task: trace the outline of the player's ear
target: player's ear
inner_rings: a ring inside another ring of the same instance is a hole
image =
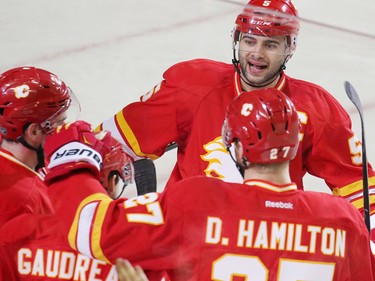
[[[108,185],[107,190],[109,194],[113,193],[115,189],[118,182],[118,175],[114,173],[110,173],[108,177]]]
[[[243,147],[242,143],[238,140],[237,139],[234,143],[235,151],[235,155],[237,163],[242,163],[243,153]]]
[[[242,141],[236,140],[234,143],[235,151],[235,155],[237,164],[242,168],[245,169],[249,167],[249,163],[246,157],[244,157],[243,150],[243,146],[241,142]]]
[[[31,144],[38,144],[38,145],[42,143],[44,136],[44,134],[41,127],[37,124],[36,123],[32,123],[28,125],[24,131],[24,136],[25,140]]]
[[[118,171],[111,171],[108,176],[107,186],[104,188],[107,190],[108,194],[112,199],[116,199],[120,197],[122,194],[126,186],[122,180],[118,173]]]

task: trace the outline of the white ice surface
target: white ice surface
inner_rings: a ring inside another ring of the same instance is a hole
[[[229,62],[232,55],[230,34],[236,16],[247,1],[207,0],[184,1],[180,0],[145,1],[133,0],[59,0],[14,0],[10,1],[0,0],[0,8],[2,12],[0,34],[1,41],[0,72],[21,65],[32,65],[47,69],[59,75],[74,90],[82,105],[82,118],[95,125],[118,111],[126,104],[136,100],[158,83],[164,70],[176,62],[200,57]],[[306,20],[302,25],[296,53],[288,64],[287,74],[319,84],[331,92],[345,107],[352,117],[354,129],[360,137],[359,115],[344,92],[343,83],[347,79],[356,87],[364,106],[368,160],[375,163],[375,130],[373,126],[375,119],[375,101],[373,85],[375,78],[375,36],[374,27],[375,3],[371,0],[355,1],[343,0],[295,0],[301,18]],[[169,152],[156,162],[159,191],[163,188],[175,161],[175,152]],[[307,189],[329,191],[321,180],[308,176],[304,180]],[[125,196],[134,196],[135,186],[128,186]]]

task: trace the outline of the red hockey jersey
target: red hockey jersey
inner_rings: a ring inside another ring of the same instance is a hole
[[[119,256],[128,259],[133,263],[141,265],[145,270],[167,270],[171,280],[272,280],[328,280],[332,281],[355,280],[374,280],[374,257],[371,252],[369,235],[360,213],[349,203],[343,199],[324,193],[299,191],[294,183],[280,186],[267,182],[254,180],[242,184],[230,183],[206,177],[196,177],[182,180],[160,193],[150,193],[130,199],[111,200],[91,174],[83,173],[52,184],[49,190],[52,199],[59,199],[69,203],[58,211],[61,217],[67,225],[70,245],[79,251],[89,256],[112,262]]]
[[[55,216],[54,208],[47,194],[47,188],[39,175],[4,150],[0,149],[0,196],[2,200],[0,207],[0,280],[6,281],[17,280],[28,280],[32,281],[43,280],[117,280],[117,274],[114,266],[105,263],[105,262],[91,259],[71,249],[60,227],[59,218]],[[64,205],[60,200],[57,204]]]
[[[123,140],[128,152],[133,158],[144,157],[155,159],[163,155],[168,144],[174,142],[178,144],[177,162],[170,178],[172,182],[192,176],[201,175],[217,178],[230,182],[243,182],[240,175],[221,140],[221,130],[227,107],[231,100],[242,93],[239,77],[232,65],[203,59],[199,59],[175,64],[164,73],[164,80],[151,91],[141,97],[141,101],[129,104],[115,115],[102,123],[98,128],[109,130],[116,137]],[[297,109],[302,125],[300,132],[300,146],[297,156],[291,163],[290,173],[293,181],[297,183],[298,189],[303,189],[303,176],[307,173],[324,179],[334,194],[345,198],[363,212],[361,154],[361,142],[352,131],[350,117],[334,97],[322,88],[311,83],[291,78],[283,73],[276,87],[290,97]],[[369,172],[371,214],[375,213],[375,173],[369,164]],[[375,215],[373,218],[373,227],[375,227]]]

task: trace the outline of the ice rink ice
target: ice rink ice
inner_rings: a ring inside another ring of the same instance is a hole
[[[61,1],[41,0],[26,1],[22,0],[0,1],[3,13],[0,27],[1,49],[0,71],[23,65],[31,65],[46,69],[59,75],[75,92],[82,106],[81,118],[95,125],[114,114],[125,105],[136,100],[160,81],[163,72],[174,63],[195,58],[207,58],[221,61],[230,62],[232,57],[231,42],[231,31],[236,17],[247,1],[211,0],[199,0],[193,1],[171,0],[154,1],[148,0],[65,0]],[[346,79],[356,88],[364,107],[368,160],[375,164],[375,92],[374,88],[375,74],[375,37],[374,26],[375,4],[373,0],[354,1],[344,0],[295,0],[302,22],[296,54],[288,63],[286,73],[291,76],[320,84],[339,100],[352,117],[354,131],[360,136],[360,122],[358,113],[345,94],[343,84]],[[175,161],[175,151],[171,151],[155,162],[158,176],[158,189],[162,190]],[[306,189],[328,191],[323,181],[307,175],[304,180]],[[132,184],[126,189],[125,196],[135,196],[135,188]]]

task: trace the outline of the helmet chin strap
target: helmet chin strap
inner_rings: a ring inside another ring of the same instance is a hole
[[[43,149],[41,145],[38,146],[40,147],[34,147],[28,143],[24,139],[23,137],[18,137],[17,140],[18,141],[27,148],[36,152],[37,153],[38,163],[35,168],[36,172],[39,169],[44,167],[44,153]]]
[[[118,171],[111,171],[108,177],[109,177],[108,181],[113,179],[113,185],[114,183],[113,190],[116,190],[117,185],[120,184],[121,177],[120,176]],[[111,192],[109,188],[103,185],[109,196],[114,200],[119,199],[123,193],[127,185],[127,182],[123,182],[123,184],[120,191],[118,192],[117,196],[112,196]],[[114,194],[116,195],[115,192]]]
[[[230,146],[229,146],[226,148],[231,158],[234,162],[236,166],[236,167],[240,173],[243,178],[244,176],[244,169],[241,167],[232,154],[230,150]],[[246,161],[244,160],[243,160],[244,162]]]

